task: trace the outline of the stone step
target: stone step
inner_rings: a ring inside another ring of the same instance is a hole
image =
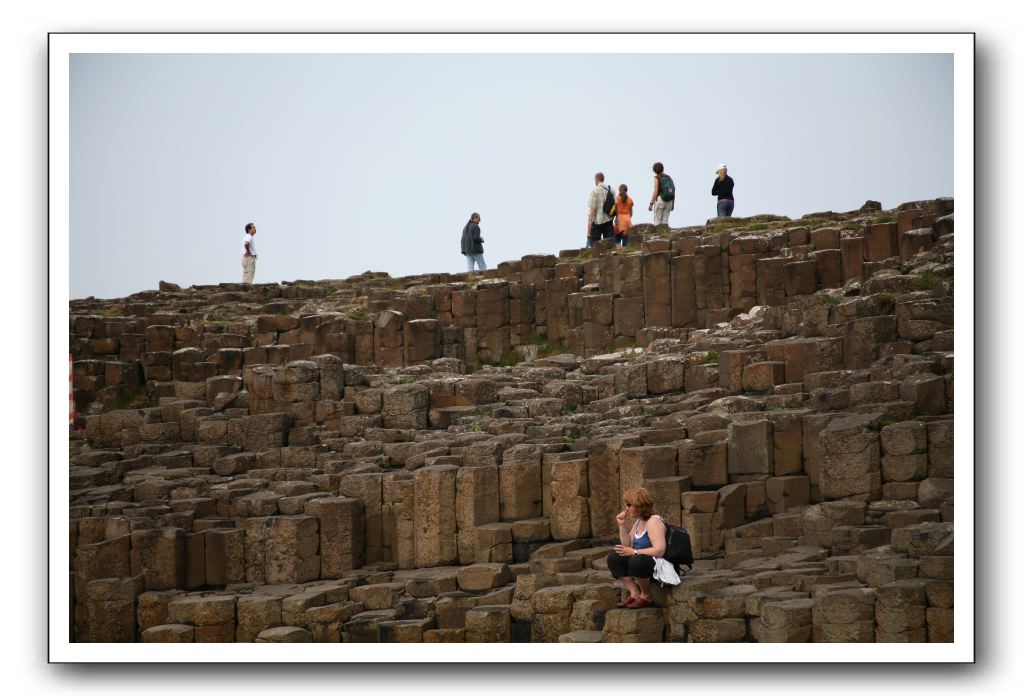
[[[595,630],[579,630],[566,633],[559,636],[558,642],[563,643],[598,643],[603,642],[603,635],[601,631]]]

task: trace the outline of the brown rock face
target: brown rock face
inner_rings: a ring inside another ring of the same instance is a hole
[[[69,435],[69,634],[76,642],[948,642],[954,639],[954,201],[912,201],[887,212],[871,202],[856,211],[808,214],[797,222],[776,216],[719,220],[681,229],[636,225],[628,246],[613,253],[609,243],[506,261],[476,277],[436,273],[398,279],[374,272],[342,280],[160,288],[117,300],[75,299],[69,305],[70,390],[79,415]],[[678,586],[651,584],[651,604],[641,609],[620,608],[626,583],[612,576],[644,571],[611,547],[629,539],[641,510],[624,506],[625,491],[646,488],[655,514],[688,532],[695,561]]]

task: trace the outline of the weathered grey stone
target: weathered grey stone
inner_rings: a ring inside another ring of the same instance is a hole
[[[264,630],[258,636],[255,642],[260,643],[299,643],[312,642],[312,637],[308,630],[300,627],[288,626],[282,626]]]
[[[344,497],[328,497],[309,500],[305,505],[305,513],[317,519],[320,539],[319,553],[321,561],[320,578],[340,578],[345,571],[351,570],[362,566],[365,558],[365,535],[363,506],[360,500]]]
[[[911,455],[927,452],[927,428],[924,423],[915,421],[907,421],[887,426],[881,429],[881,438],[883,450],[886,455]]]
[[[758,590],[754,585],[734,585],[723,589],[713,590],[697,595],[691,606],[695,614],[702,619],[713,619],[740,618],[745,616],[745,598]]]
[[[458,588],[465,591],[477,591],[493,589],[511,583],[513,579],[512,575],[507,565],[499,563],[478,563],[462,568],[458,573]]]
[[[728,426],[728,474],[753,474],[769,476],[774,474],[774,449],[771,423],[768,419],[744,423],[734,422]]]
[[[460,467],[448,465],[437,465],[417,469],[414,473],[415,537],[415,554],[417,567],[429,567],[458,562],[457,525],[454,512],[456,504],[456,477]]]
[[[141,639],[143,643],[189,643],[194,642],[194,633],[195,627],[190,625],[176,624],[154,626],[143,630],[141,634]]]
[[[820,466],[820,492],[827,498],[843,498],[851,496],[862,496],[868,499],[879,497],[881,486],[881,472],[880,437],[871,427],[877,418],[876,414],[865,414],[837,418],[829,422],[827,426],[820,434],[820,443],[824,454]]]
[[[384,426],[388,428],[401,428],[424,429],[428,426],[428,415],[430,404],[430,390],[422,384],[409,384],[388,388],[383,392],[382,405],[382,411]]]
[[[511,618],[509,608],[500,606],[477,606],[468,610],[465,614],[465,637],[467,642],[481,643],[502,642],[511,642]]]
[[[811,506],[802,511],[801,519],[804,541],[809,544],[814,544],[826,547],[831,546],[833,529],[838,526],[859,525],[864,524],[866,507],[865,503],[851,501],[834,501]]]

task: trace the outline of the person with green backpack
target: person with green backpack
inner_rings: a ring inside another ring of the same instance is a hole
[[[675,186],[670,176],[664,173],[664,165],[657,161],[653,166],[655,177],[655,182],[653,194],[648,209],[654,212],[654,225],[667,224],[670,213],[674,208],[675,192]]]

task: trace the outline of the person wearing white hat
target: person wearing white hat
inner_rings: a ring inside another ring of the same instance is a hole
[[[712,195],[718,196],[717,205],[717,217],[731,217],[734,207],[734,198],[733,194],[734,182],[727,172],[727,166],[724,164],[720,164],[717,169],[715,178],[712,188]]]

